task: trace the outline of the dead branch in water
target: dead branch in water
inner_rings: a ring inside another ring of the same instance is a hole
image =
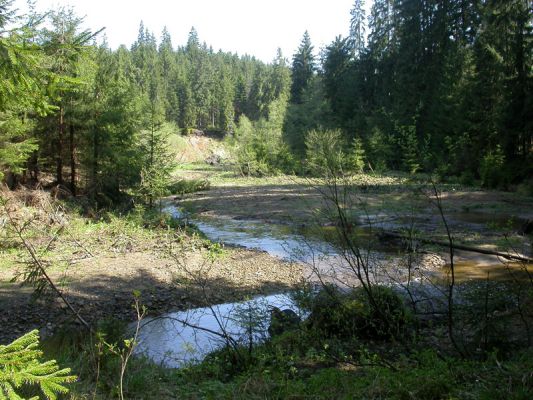
[[[531,258],[515,254],[501,252],[494,250],[485,249],[477,247],[464,245],[453,243],[452,245],[454,249],[483,254],[496,256],[504,258],[508,260],[514,260],[527,263],[533,263],[533,259]],[[389,238],[405,240],[410,240],[409,237],[395,232],[387,231],[383,231],[379,233],[379,237],[385,239]],[[450,243],[448,242],[425,238],[416,238],[419,242],[429,244],[435,245],[448,248],[450,247]]]

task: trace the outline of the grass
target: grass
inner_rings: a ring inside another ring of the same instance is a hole
[[[497,352],[485,354],[486,358],[465,360],[432,349],[429,345],[391,342],[379,343],[357,340],[349,343],[357,352],[357,358],[330,357],[330,344],[311,336],[296,334],[287,334],[256,348],[245,364],[235,366],[230,354],[222,352],[213,355],[203,363],[177,371],[165,369],[139,357],[133,359],[126,374],[126,397],[136,399],[171,398],[198,399],[268,399],[273,398],[358,399],[530,399],[533,395],[533,350],[525,348],[515,350],[508,358],[502,359]],[[135,212],[125,215],[104,212],[91,220],[70,212],[68,227],[52,253],[46,256],[61,258],[73,255],[76,240],[92,249],[120,251],[125,244],[135,242],[139,250],[152,249],[154,244],[175,222],[167,217],[140,208]],[[60,365],[72,367],[81,379],[72,386],[70,399],[109,399],[117,397],[119,360],[101,346],[98,337],[70,331],[56,336],[44,343],[46,355],[59,361]],[[184,165],[182,171],[202,171],[213,174],[213,186],[302,184],[307,181],[302,178],[282,176],[262,178],[241,178],[229,177],[228,172],[216,167],[194,164]],[[386,187],[392,187],[389,197],[367,202],[369,208],[379,205],[401,212],[407,199],[401,188],[404,176],[372,177],[377,193],[387,195]],[[125,333],[125,327],[115,322],[104,324],[100,329],[107,341],[120,343]],[[7,245],[0,254],[0,270],[12,268],[13,259],[22,255],[20,248]],[[209,249],[215,257],[225,256],[223,249],[214,245]],[[42,231],[38,229],[27,232],[30,239],[38,241]],[[436,330],[428,334],[439,340]],[[389,367],[383,366],[382,359],[387,359]]]
[[[141,399],[318,399],[392,399],[403,400],[466,399],[479,400],[500,399],[525,400],[533,397],[533,348],[522,345],[518,347],[506,347],[505,339],[510,336],[503,332],[499,339],[503,339],[501,351],[496,347],[471,354],[470,358],[460,358],[446,346],[446,327],[436,320],[434,325],[421,330],[412,330],[416,320],[409,319],[405,328],[412,332],[392,339],[379,339],[362,335],[337,336],[334,331],[325,331],[314,323],[303,323],[299,329],[286,332],[254,347],[249,354],[243,347],[244,356],[237,357],[233,350],[221,349],[209,355],[202,363],[175,370],[162,368],[141,357],[134,357],[128,366],[125,383],[126,398]],[[71,388],[70,399],[116,399],[120,361],[102,345],[101,337],[108,343],[122,343],[126,330],[125,324],[109,321],[100,325],[97,333],[90,335],[79,332],[65,331],[43,342],[46,357],[57,359],[60,365],[71,367],[80,378]],[[471,286],[469,299],[471,313],[481,307],[483,287]],[[494,300],[496,309],[509,307],[508,290],[502,290]],[[332,305],[328,311],[334,313],[343,309]],[[513,330],[512,324],[502,322],[502,328]],[[339,324],[351,322],[341,318],[334,320]],[[373,318],[363,310],[361,316]],[[440,343],[435,348],[432,342]]]
[[[447,399],[529,399],[533,394],[533,353],[531,349],[516,353],[510,358],[502,360],[494,353],[485,360],[464,360],[440,354],[436,350],[427,349],[396,352],[388,367],[379,365],[380,356],[371,352],[352,363],[331,361],[323,349],[315,348],[308,337],[297,333],[283,335],[266,344],[255,348],[251,357],[244,365],[237,366],[231,359],[231,352],[220,351],[207,358],[203,363],[176,370],[165,369],[139,357],[132,358],[126,373],[125,388],[126,398],[139,399],[374,399],[418,399],[422,400]],[[46,356],[57,359],[61,365],[70,365],[81,379],[71,387],[70,399],[116,399],[120,361],[99,345],[97,338],[65,333],[43,343]],[[102,327],[99,335],[105,335],[107,342],[119,342],[125,327],[109,322]],[[359,347],[364,348],[365,344],[360,342]],[[393,343],[388,347],[399,347]]]

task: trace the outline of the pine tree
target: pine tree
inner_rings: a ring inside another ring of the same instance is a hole
[[[31,18],[19,25],[20,19],[11,7],[12,1],[0,0],[0,31],[4,28],[7,23],[13,24],[7,34],[0,35],[0,182],[6,180],[8,184],[14,185],[16,177],[25,171],[26,163],[29,157],[37,148],[37,142],[32,133],[34,126],[34,121],[29,114],[36,114],[43,115],[52,111],[44,89],[48,74],[45,68],[42,51],[32,40],[35,36],[37,27],[33,25]]]
[[[47,56],[53,76],[47,89],[52,95],[53,103],[57,108],[57,112],[53,115],[54,121],[50,121],[51,126],[57,131],[54,143],[54,156],[56,164],[56,183],[63,184],[63,173],[67,127],[69,123],[67,116],[73,98],[78,87],[85,82],[79,77],[79,64],[89,49],[89,42],[102,31],[93,33],[89,30],[79,30],[84,19],[76,16],[73,9],[61,9],[49,14],[51,29],[43,29],[44,50]],[[71,165],[71,189],[75,193],[75,142],[73,125],[71,127],[68,140]]]
[[[290,70],[280,48],[278,48],[275,59],[274,59],[272,64],[271,75],[268,80],[272,87],[272,100],[278,99],[283,97],[287,99],[289,95],[291,79]]]
[[[326,47],[323,60],[324,82],[325,94],[330,102],[333,112],[341,118],[345,118],[347,113],[351,114],[353,110],[348,104],[353,97],[353,91],[346,87],[350,83],[351,61],[351,47],[348,39],[344,39],[338,36],[333,43]]]
[[[67,393],[68,390],[65,384],[75,381],[76,377],[70,374],[70,368],[60,369],[55,360],[41,362],[42,352],[38,349],[39,341],[38,331],[34,330],[17,339],[9,345],[0,345],[0,400],[23,400],[16,392],[26,385],[38,386],[46,398],[52,400],[57,399],[57,395]],[[31,400],[38,400],[37,396]]]
[[[158,51],[158,60],[160,65],[160,69],[162,86],[162,91],[164,94],[164,104],[166,120],[171,121],[178,125],[179,121],[179,100],[178,93],[179,89],[178,82],[178,72],[175,54],[173,50],[172,41],[169,33],[166,27],[163,30],[161,40]]]

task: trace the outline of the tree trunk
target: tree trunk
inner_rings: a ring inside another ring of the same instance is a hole
[[[70,186],[73,196],[76,196],[76,160],[74,134],[74,127],[73,123],[69,123],[69,128],[70,162],[71,171],[70,178]]]
[[[63,161],[62,157],[63,149],[64,127],[64,110],[63,105],[60,105],[59,112],[59,122],[56,155],[56,176],[57,184],[63,184]]]
[[[97,200],[96,199],[98,172],[99,145],[99,138],[98,131],[97,127],[94,127],[93,142],[93,152],[91,172],[90,196],[93,201]]]
[[[493,250],[457,244],[453,243],[451,246],[455,249],[460,250],[501,257],[510,260],[514,260],[527,263],[533,263],[533,259],[528,257],[522,256],[515,254],[505,253]],[[380,237],[385,239],[390,238],[406,240],[412,240],[407,236],[396,233],[384,231],[379,234]],[[414,239],[422,243],[431,244],[444,247],[450,247],[450,243],[441,241],[418,237]]]

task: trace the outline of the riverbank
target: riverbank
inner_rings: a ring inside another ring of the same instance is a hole
[[[12,193],[13,212],[19,222],[32,221],[24,236],[36,248],[49,273],[82,316],[92,323],[100,320],[97,338],[83,334],[72,316],[59,301],[44,297],[33,303],[30,299],[31,289],[8,281],[27,265],[28,255],[14,236],[3,231],[0,259],[0,305],[2,309],[0,344],[36,326],[49,338],[44,344],[46,355],[73,369],[81,376],[79,382],[72,387],[72,399],[116,397],[116,381],[120,367],[120,359],[105,350],[102,338],[108,343],[122,343],[125,331],[119,322],[135,320],[132,306],[134,289],[141,292],[140,302],[148,308],[149,316],[244,299],[257,294],[280,293],[295,287],[307,275],[302,265],[286,262],[263,251],[227,246],[207,240],[175,219],[140,209],[127,215],[104,213],[87,218],[80,216],[73,204],[57,203],[40,193]],[[409,320],[407,334],[395,340],[352,337],[341,340],[334,336],[326,338],[312,327],[275,338],[264,345],[242,350],[246,357],[237,360],[235,351],[221,350],[200,364],[176,371],[165,369],[144,358],[133,358],[127,371],[125,385],[127,396],[138,399],[205,398],[411,398],[430,399],[448,397],[488,398],[488,394],[497,394],[497,398],[528,398],[533,389],[532,377],[523,371],[530,370],[530,347],[523,347],[531,322],[530,299],[521,284],[511,287],[487,280],[486,274],[478,274],[478,281],[465,287],[456,306],[455,330],[469,353],[466,362],[451,345],[445,320],[433,313]],[[186,207],[196,218],[247,225],[252,216],[259,227],[281,226],[290,230],[295,227],[295,220],[268,219],[262,214],[272,197],[277,198],[270,206],[272,211],[285,202],[291,203],[281,213],[289,213],[299,202],[299,191],[284,200],[260,185],[246,204],[247,188],[239,179],[226,200],[220,202],[219,193],[225,188],[214,179],[211,191],[171,197],[180,206]],[[480,243],[489,240],[489,246],[499,246],[493,239],[508,238],[507,227],[483,219],[463,222],[463,230]],[[420,249],[422,265],[433,265],[433,272],[442,268],[443,258],[434,256],[438,249]],[[437,220],[424,214],[420,207],[421,234],[432,235]],[[395,216],[376,214],[383,223],[396,225],[405,220],[398,211]],[[522,203],[495,200],[494,215]],[[529,237],[518,235],[515,225],[509,224],[514,239],[525,245]],[[293,211],[304,216],[311,208],[299,203],[301,208]],[[298,232],[305,234],[310,227],[304,218]],[[520,206],[514,214],[523,219],[528,211]],[[194,200],[200,199],[206,210],[195,209]],[[332,321],[350,324],[351,319],[342,317]],[[336,227],[318,223],[327,233]],[[352,311],[359,312],[359,303],[349,303]],[[465,282],[472,278],[466,272],[458,278]],[[489,357],[491,349],[499,349],[493,360]],[[229,207],[236,201],[242,201],[241,207]],[[460,222],[451,222],[456,233]],[[255,228],[246,233],[254,238]],[[459,252],[460,261],[469,257]],[[513,382],[512,387],[501,382]],[[389,208],[391,214],[399,209]]]
[[[208,302],[214,304],[241,300],[252,295],[278,293],[292,288],[302,280],[301,267],[268,255],[264,252],[217,245],[206,240],[191,230],[176,226],[169,217],[121,216],[108,214],[96,220],[78,215],[75,210],[62,209],[60,219],[50,222],[51,213],[61,203],[54,203],[46,193],[24,193],[25,198],[41,199],[37,204],[25,204],[18,195],[10,194],[12,212],[20,217],[19,222],[32,221],[31,227],[24,235],[37,251],[51,278],[82,317],[91,323],[110,318],[131,321],[135,315],[132,308],[134,290],[141,291],[141,300],[151,315],[203,306]],[[71,312],[51,292],[35,299],[32,286],[22,286],[22,279],[30,261],[30,256],[13,233],[3,231],[3,249],[0,255],[0,343],[6,343],[32,329],[39,329],[44,336],[50,335],[58,326],[77,324]]]
[[[141,215],[103,215],[96,218],[79,217],[76,210],[62,211],[57,221],[44,228],[54,213],[44,210],[52,204],[46,193],[26,191],[12,196],[13,200],[29,219],[36,218],[38,228],[27,232],[38,247],[60,232],[44,255],[50,274],[81,314],[91,321],[113,317],[128,320],[134,317],[131,308],[133,289],[141,290],[143,302],[154,315],[162,313],[213,304],[241,300],[247,296],[284,292],[311,274],[301,266],[283,261],[262,251],[217,245],[203,240],[191,231],[176,227],[174,222],[152,216],[149,222]],[[224,168],[197,164],[186,164],[177,174],[182,179],[209,179],[211,190],[172,197],[175,204],[186,209],[198,218],[235,227],[226,234],[232,236],[240,235],[254,245],[259,229],[285,226],[272,253],[283,257],[287,251],[286,235],[290,231],[306,236],[312,233],[312,225],[328,225],[316,217],[322,201],[319,182],[296,177],[240,178]],[[519,232],[521,222],[533,218],[530,198],[511,193],[492,192],[446,185],[442,189],[442,199],[453,235],[457,241],[491,249],[531,254],[531,241]],[[445,233],[428,197],[418,196],[407,176],[398,175],[378,176],[361,175],[353,181],[360,203],[367,206],[365,215],[360,209],[353,216],[362,230],[369,222],[375,227],[398,229],[409,223],[419,235],[442,239]],[[73,321],[62,302],[46,299],[32,300],[32,289],[10,281],[23,272],[29,256],[16,241],[6,245],[0,255],[0,305],[4,311],[1,317],[0,344],[34,328],[39,328],[44,335],[50,334],[57,326]],[[480,257],[472,254],[458,253],[456,260],[459,280],[465,281],[471,278],[484,279],[488,270],[494,278],[508,268],[496,258]],[[422,264],[435,271],[444,266],[447,257],[446,250],[426,246]],[[191,283],[201,271],[210,287],[208,299],[200,298]],[[181,248],[180,258],[173,257],[167,250],[179,241]],[[184,266],[188,268],[188,276],[184,276]],[[383,249],[392,244],[379,244]],[[226,241],[223,236],[214,241]],[[3,237],[8,242],[14,238]]]
[[[201,220],[219,227],[222,222],[228,231],[245,229],[249,236],[260,235],[267,225],[272,231],[293,234],[327,241],[334,224],[327,211],[328,205],[324,198],[330,189],[322,180],[283,175],[259,178],[237,176],[225,165],[183,164],[175,173],[178,178],[191,182],[196,180],[209,182],[210,190],[175,196],[173,204],[186,210]],[[417,238],[437,242],[448,242],[447,233],[437,206],[435,194],[427,176],[396,173],[382,174],[362,174],[349,177],[346,188],[347,200],[343,206],[352,232],[362,238],[363,247],[370,247],[374,253],[385,253],[387,257],[406,251],[391,241],[376,241],[374,236],[382,231],[391,231],[412,237],[417,250],[435,256],[444,262],[431,263],[431,267],[442,267],[449,262],[448,248],[419,242]],[[455,244],[532,258],[533,252],[531,236],[527,234],[533,221],[533,198],[524,194],[489,190],[457,184],[436,184],[444,216]],[[508,275],[506,259],[469,252],[457,251],[454,260],[459,279],[465,281],[472,279],[485,279],[488,272],[493,278]]]

